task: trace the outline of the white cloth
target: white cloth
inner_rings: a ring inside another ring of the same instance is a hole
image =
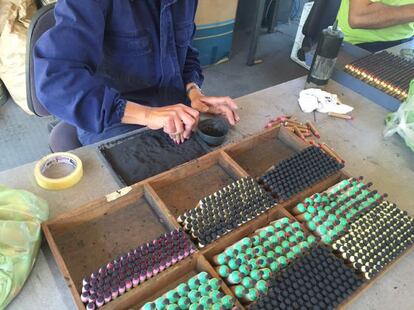
[[[342,114],[346,114],[352,111],[354,108],[348,105],[342,104],[336,95],[319,89],[312,88],[301,91],[298,101],[302,111],[306,113],[310,113],[316,110],[321,113],[325,113],[332,112]]]

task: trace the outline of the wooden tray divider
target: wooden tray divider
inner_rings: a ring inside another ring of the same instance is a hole
[[[176,220],[176,219],[171,213],[164,203],[159,197],[149,183],[144,185],[145,193],[145,197],[152,206],[156,206],[157,207],[153,207],[154,212],[161,218],[159,219],[165,219],[165,223],[172,228],[172,230],[181,228],[181,227]]]
[[[239,178],[248,177],[250,176],[243,168],[236,163],[233,158],[228,155],[225,151],[220,151],[220,163],[228,172],[232,171],[235,176],[237,175]]]
[[[48,226],[43,222],[42,227],[45,237],[47,240],[52,253],[61,272],[66,283],[66,284],[70,291],[75,304],[77,308],[82,310],[86,308],[81,300],[79,293],[66,265],[57,245],[53,236]]]

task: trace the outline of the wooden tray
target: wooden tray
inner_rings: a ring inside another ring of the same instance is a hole
[[[85,309],[80,297],[83,278],[98,270],[100,266],[104,265],[116,257],[142,244],[157,238],[162,234],[176,228],[168,222],[160,212],[156,213],[154,203],[149,191],[142,186],[137,186],[128,194],[110,202],[106,198],[102,199],[43,223],[42,227],[53,254],[68,286],[79,309]],[[104,307],[110,309],[116,304],[127,304],[126,300],[135,294],[136,290],[130,291]]]
[[[309,146],[286,129],[273,128],[211,153],[136,184],[103,198],[43,223],[42,227],[52,252],[79,309],[86,309],[80,298],[80,293],[82,278],[97,270],[100,266],[132,248],[156,238],[163,233],[180,227],[176,220],[177,216],[196,206],[200,199],[216,191],[239,178],[247,176],[257,177],[280,161]],[[174,286],[190,277],[198,271],[208,271],[213,277],[219,277],[208,261],[214,255],[222,251],[228,246],[251,234],[257,229],[265,226],[272,221],[284,216],[294,218],[289,211],[298,203],[314,193],[323,191],[342,180],[351,177],[345,172],[341,171],[319,182],[313,186],[285,201],[205,247],[202,251],[166,270],[104,306],[103,309],[121,309],[138,308],[146,302],[156,298]],[[393,266],[395,262],[386,267],[381,274],[366,284],[358,293],[359,294],[367,287]],[[232,295],[227,286],[223,284],[223,291],[227,294]]]

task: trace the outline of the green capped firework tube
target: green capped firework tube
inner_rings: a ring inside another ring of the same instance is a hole
[[[153,302],[149,302],[147,303],[140,309],[145,310],[156,310],[157,308],[156,304]]]
[[[220,277],[225,278],[227,278],[231,272],[231,270],[228,266],[224,265],[219,265],[221,266],[215,267],[216,272],[218,273]]]
[[[189,308],[191,304],[191,300],[188,297],[184,296],[182,297],[180,297],[180,298],[177,303],[177,304],[180,308],[181,309],[187,309]]]
[[[213,304],[213,299],[208,296],[204,296],[200,298],[199,303],[200,304],[206,309],[210,308]]]
[[[180,296],[177,291],[173,290],[170,291],[166,293],[168,294],[165,294],[165,297],[168,299],[169,303],[173,304],[177,302],[179,300]]]
[[[263,280],[259,280],[256,284],[255,287],[260,294],[266,294],[268,290],[268,286],[267,282]]]
[[[244,297],[244,296],[248,294],[248,289],[242,285],[239,285],[235,286],[231,286],[230,288],[236,297],[240,299]]]
[[[186,283],[182,283],[177,286],[176,290],[179,295],[180,296],[182,297],[187,295],[191,290],[188,284]]]
[[[235,303],[235,299],[232,297],[228,295],[227,295],[223,297],[220,302],[222,306],[226,309],[232,309]]]
[[[239,271],[233,271],[226,279],[228,283],[232,285],[241,283],[243,276]]]
[[[167,298],[163,297],[160,297],[155,300],[155,303],[157,310],[162,310],[166,309],[166,308],[169,304],[169,302]]]
[[[250,303],[257,301],[260,295],[257,289],[253,288],[249,289],[247,294],[241,298],[241,300],[242,302],[247,304]]]
[[[198,301],[202,296],[202,294],[198,291],[193,290],[189,292],[188,295],[187,295],[190,300],[192,304],[197,303]]]
[[[257,281],[249,277],[244,277],[241,282],[241,285],[248,289],[253,288],[254,288],[257,282]]]
[[[218,290],[215,290],[211,292],[209,296],[213,301],[213,303],[219,303],[221,299],[225,296],[222,292]]]

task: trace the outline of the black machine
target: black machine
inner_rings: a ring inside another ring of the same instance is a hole
[[[327,28],[323,30],[319,38],[319,40],[310,70],[307,80],[307,87],[315,87],[319,88],[323,87],[327,84],[329,80],[332,75],[336,62],[337,57],[344,38],[343,34],[337,27],[337,21],[335,21],[334,25]]]

